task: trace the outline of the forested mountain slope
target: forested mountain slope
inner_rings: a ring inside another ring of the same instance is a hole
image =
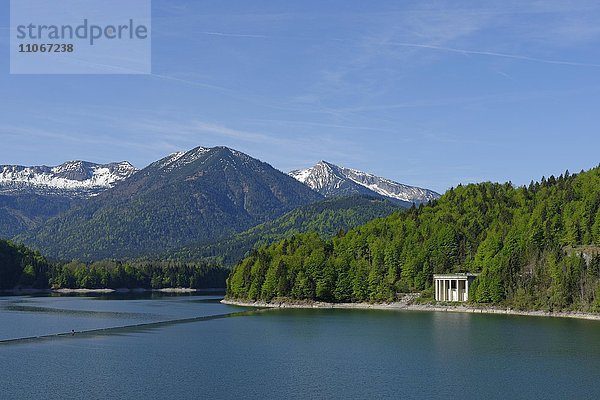
[[[387,216],[402,208],[387,200],[364,195],[351,196],[331,198],[295,209],[274,220],[266,222],[229,238],[212,243],[190,245],[168,254],[166,258],[182,260],[195,260],[207,257],[218,259],[226,265],[230,266],[236,263],[245,256],[247,252],[258,246],[271,243],[295,234],[314,231],[326,238],[330,238],[339,233],[365,223],[375,218]]]
[[[38,288],[47,288],[48,282],[46,273],[50,264],[39,254],[23,246],[14,244],[10,241],[0,240],[0,290],[11,289],[18,285],[26,286],[30,286]]]
[[[23,232],[37,227],[49,219],[56,216],[72,207],[78,201],[82,201],[72,198],[53,195],[45,195],[26,193],[16,193],[11,195],[0,194],[0,238],[9,239]]]

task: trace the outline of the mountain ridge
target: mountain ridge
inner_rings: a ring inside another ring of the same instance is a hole
[[[86,161],[68,161],[54,167],[44,166],[0,165],[0,236],[8,239],[25,231],[36,228],[51,218],[61,214],[80,202],[93,197],[127,179],[137,172],[136,168],[126,161],[103,164],[99,164]]]
[[[0,194],[22,193],[29,193],[41,195],[57,195],[74,198],[84,198],[94,196],[101,192],[130,177],[139,170],[126,161],[116,162],[105,164],[100,164],[79,160],[74,160],[52,167],[44,166],[0,165]]]
[[[441,195],[431,190],[403,184],[381,177],[354,169],[343,167],[321,160],[315,165],[309,168],[292,171],[288,174],[326,197],[356,194],[365,194],[389,199],[410,208],[413,203],[418,205],[438,199]]]

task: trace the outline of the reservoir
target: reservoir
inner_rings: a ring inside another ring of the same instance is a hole
[[[177,295],[138,294],[79,297],[65,296],[0,296],[0,351],[2,399],[94,399],[117,398],[140,399],[266,399],[373,399],[377,398],[492,399],[571,398],[600,399],[600,322],[571,319],[456,313],[366,310],[256,310],[220,304],[217,295]]]

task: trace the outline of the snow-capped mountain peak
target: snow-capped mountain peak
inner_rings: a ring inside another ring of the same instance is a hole
[[[306,169],[291,171],[289,175],[308,186],[326,196],[334,195],[334,194],[341,186],[346,178],[336,170],[340,168],[323,160],[318,162],[315,166]]]
[[[57,194],[69,197],[88,197],[93,196],[134,174],[138,170],[128,162],[124,161],[119,163],[99,164],[78,160],[69,161],[55,167],[38,166],[0,165],[0,193],[16,193]]]
[[[440,198],[439,194],[433,191],[403,184],[394,181],[357,170],[338,166],[325,161],[320,161],[314,166],[306,169],[291,171],[289,175],[327,197],[348,195],[360,193],[384,197],[396,201],[419,204]]]
[[[202,147],[197,147],[193,149],[186,152],[182,151],[173,153],[166,157],[151,164],[153,166],[164,172],[169,172],[189,164],[193,163],[211,150],[210,148]]]

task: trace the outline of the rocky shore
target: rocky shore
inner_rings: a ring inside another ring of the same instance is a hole
[[[559,312],[533,311],[525,311],[508,308],[475,306],[451,304],[415,304],[409,299],[404,299],[399,302],[371,304],[373,303],[329,303],[325,302],[277,301],[268,303],[261,301],[254,302],[250,301],[243,301],[231,299],[224,299],[220,303],[231,305],[246,307],[264,308],[307,309],[359,309],[380,310],[403,311],[442,312],[470,313],[481,314],[499,314],[544,317],[573,318],[591,320],[600,320],[600,314],[579,312]]]

